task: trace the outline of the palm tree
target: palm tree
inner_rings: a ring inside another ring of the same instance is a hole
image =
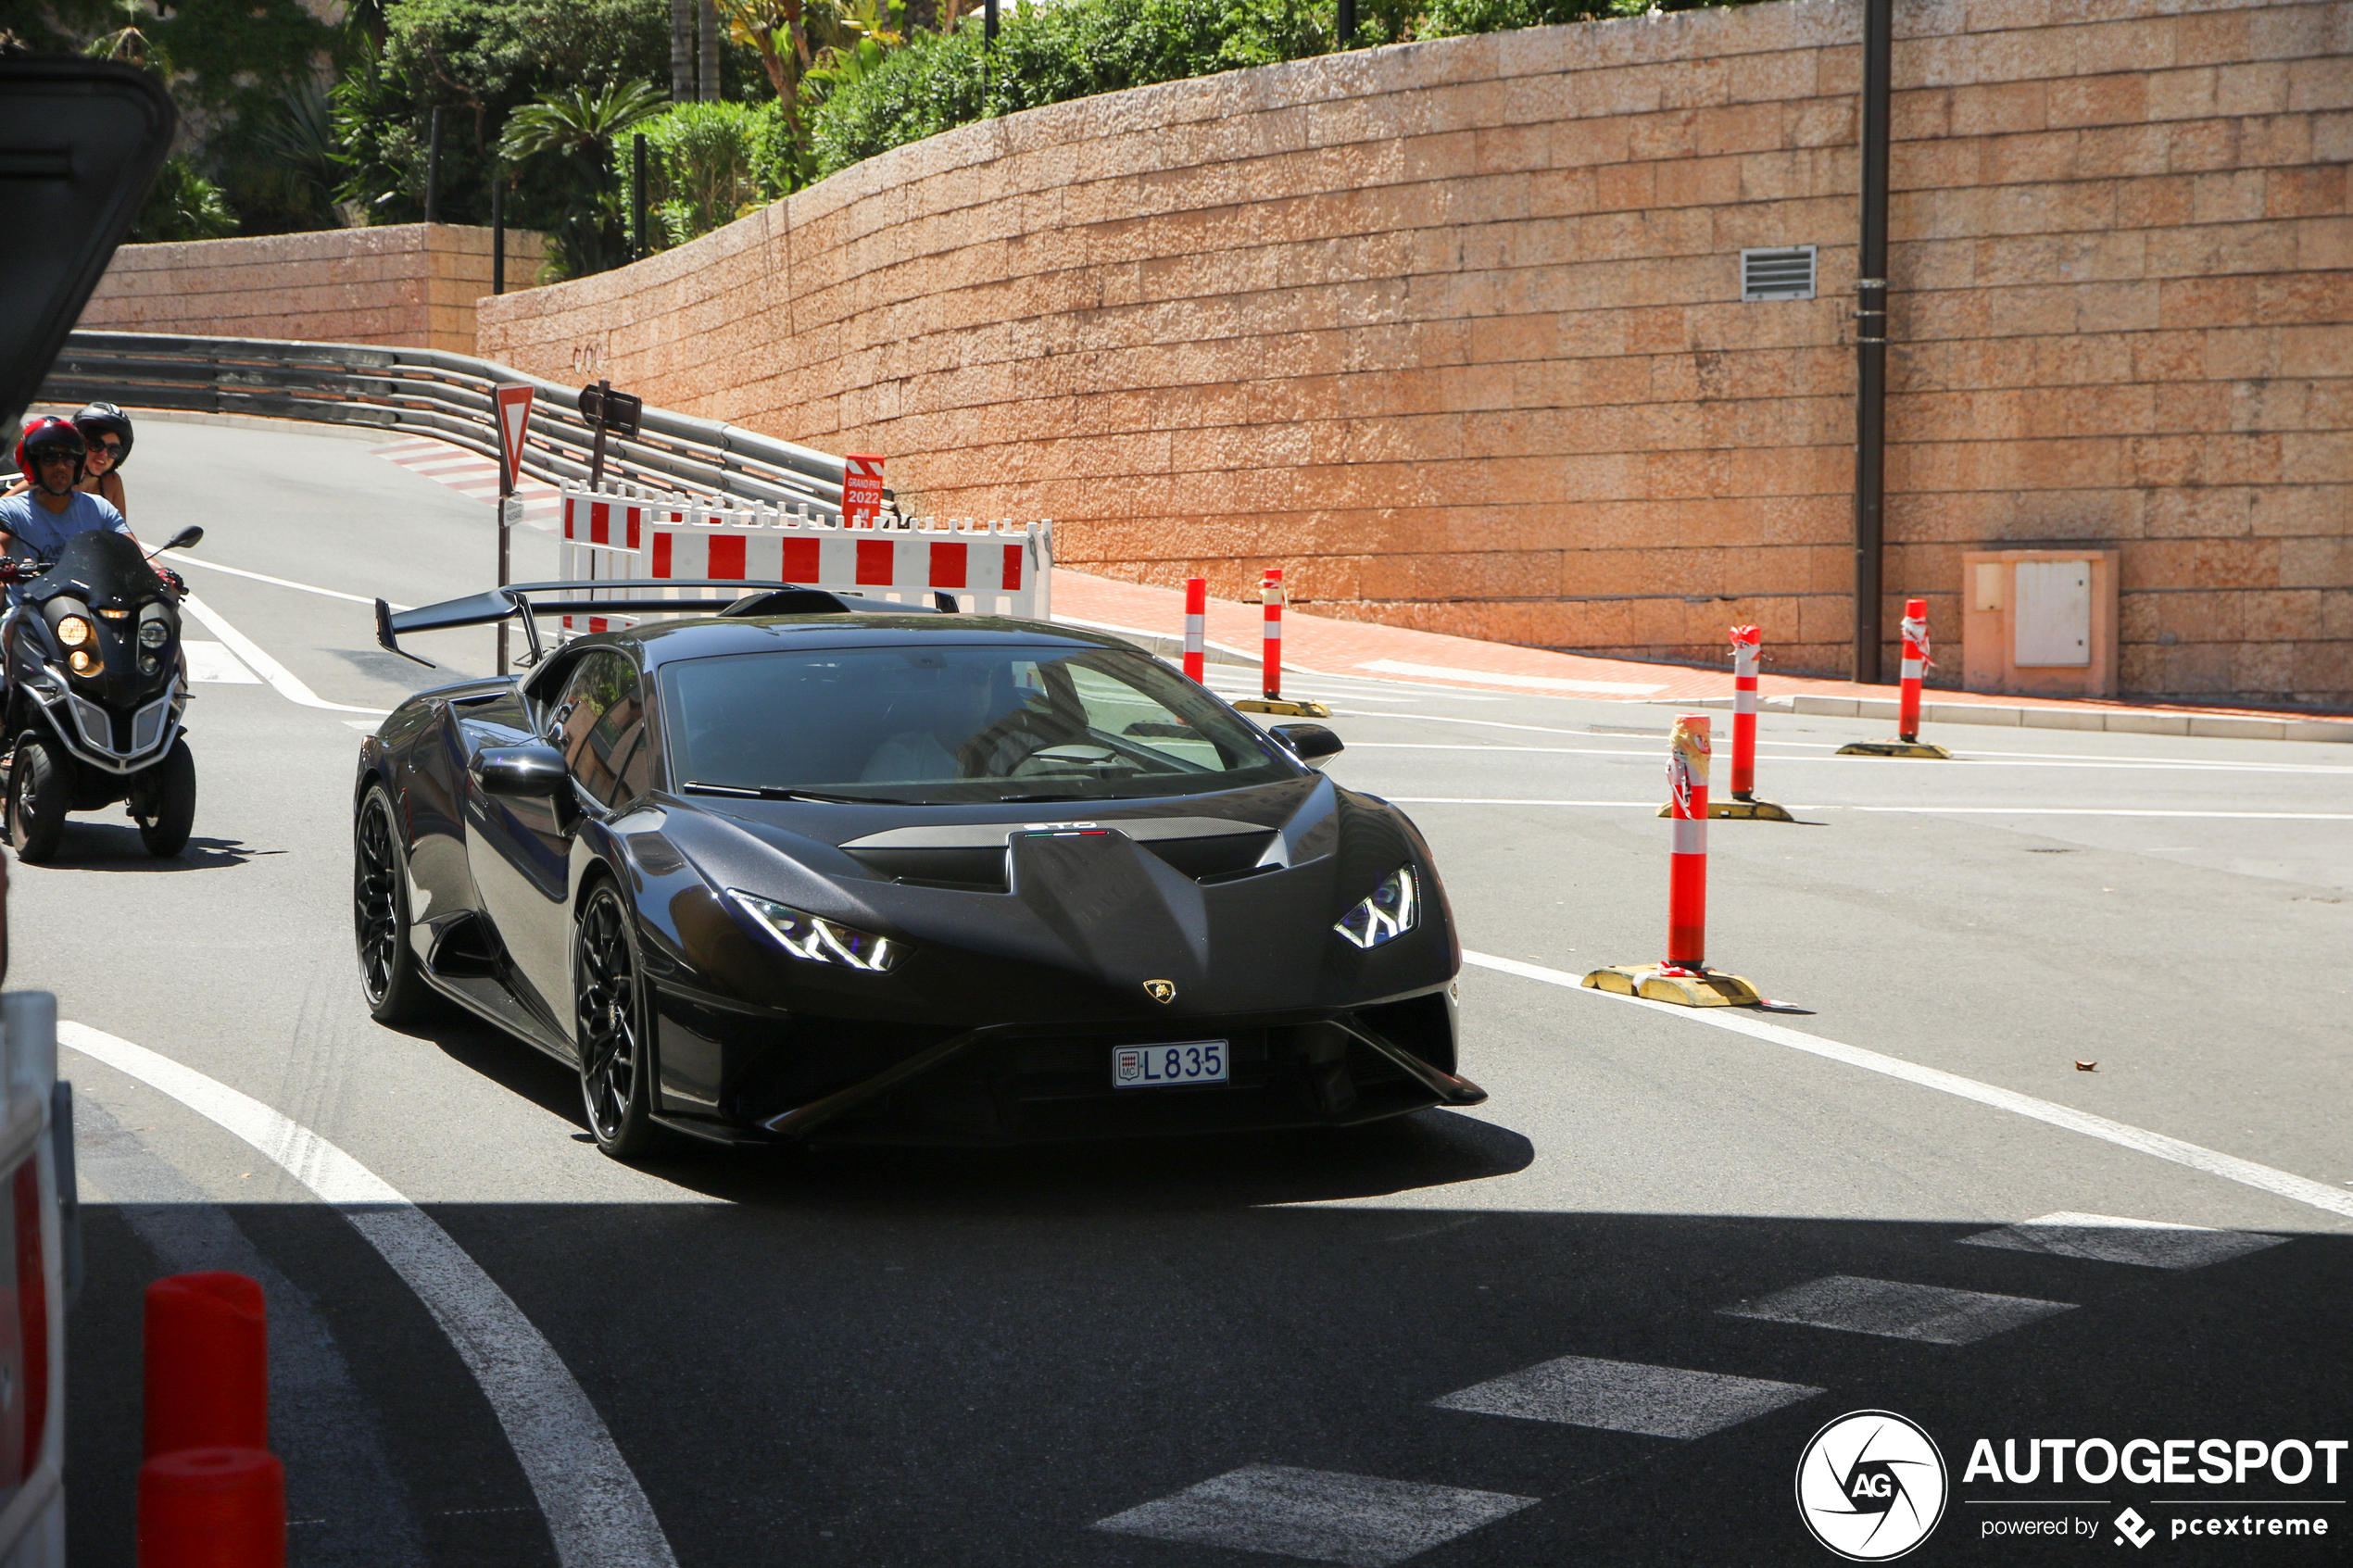
[[[667,107],[665,98],[649,84],[633,82],[597,88],[583,86],[557,93],[520,107],[510,116],[500,144],[500,156],[511,163],[542,152],[587,154],[601,162],[623,133]]]

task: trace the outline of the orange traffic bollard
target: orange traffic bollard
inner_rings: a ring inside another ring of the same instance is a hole
[[[1919,740],[1922,711],[1922,688],[1926,670],[1932,664],[1925,598],[1906,598],[1901,627],[1902,646],[1901,683],[1898,714],[1898,738],[1894,742],[1860,741],[1841,747],[1836,755],[1937,759],[1949,759],[1950,753],[1941,746]]]
[[[152,1282],[145,1293],[145,1455],[151,1459],[186,1449],[268,1449],[268,1378],[265,1304],[259,1285],[249,1277],[233,1273],[211,1272],[176,1275]]]
[[[286,1539],[283,1469],[278,1458],[254,1448],[211,1447],[183,1449],[146,1460],[139,1473],[137,1500],[137,1568],[284,1568]]]
[[[1205,578],[1194,577],[1186,580],[1183,672],[1189,678],[1199,684],[1205,677],[1205,631],[1207,583]]]

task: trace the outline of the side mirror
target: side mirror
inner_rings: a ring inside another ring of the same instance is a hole
[[[562,754],[547,746],[527,745],[483,749],[475,755],[469,769],[477,785],[487,795],[522,798],[554,798],[570,786]]]
[[[1344,749],[1342,741],[1331,729],[1318,723],[1291,723],[1272,726],[1269,732],[1284,743],[1302,761],[1312,763],[1340,753]]]
[[[205,531],[201,526],[192,525],[180,531],[164,546],[163,549],[178,549],[192,548],[203,539]]]

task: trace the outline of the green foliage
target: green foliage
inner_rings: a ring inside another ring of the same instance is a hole
[[[628,259],[621,189],[612,173],[612,157],[623,136],[665,107],[665,97],[648,83],[633,82],[560,91],[517,109],[509,118],[499,150],[503,160],[561,214],[549,227],[548,281],[605,270]]]
[[[657,248],[677,245],[732,221],[784,194],[789,178],[784,155],[791,143],[778,102],[773,99],[763,104],[717,103],[673,106],[637,127],[648,138],[648,217],[660,225]],[[631,157],[616,148],[616,162],[624,208],[633,199]]]
[[[138,214],[129,236],[130,243],[160,243],[227,237],[236,232],[238,225],[219,187],[197,171],[187,156],[174,156],[167,159]]]

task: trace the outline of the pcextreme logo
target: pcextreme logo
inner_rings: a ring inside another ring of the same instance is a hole
[[[1818,1431],[1803,1451],[1797,1467],[1795,1491],[1800,1514],[1809,1531],[1829,1550],[1848,1561],[1876,1562],[1901,1557],[1928,1537],[1944,1515],[1948,1491],[1947,1471],[1939,1449],[1924,1429],[1903,1416],[1881,1411],[1862,1411],[1842,1415]]]

